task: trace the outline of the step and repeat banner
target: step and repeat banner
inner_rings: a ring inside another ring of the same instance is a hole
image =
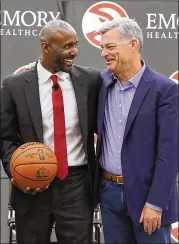
[[[44,24],[53,19],[61,19],[70,23],[77,31],[79,38],[79,55],[76,59],[76,64],[93,67],[99,69],[105,68],[105,64],[100,55],[99,37],[97,30],[102,24],[117,17],[127,17],[134,18],[142,28],[144,37],[144,47],[142,52],[142,56],[146,63],[155,70],[178,82],[178,28],[179,24],[178,9],[178,1],[110,1],[82,1],[38,0],[5,0],[1,2],[0,34],[1,38],[1,81],[7,76],[11,74],[18,68],[24,65],[38,60],[40,53],[39,33]],[[7,226],[8,208],[8,180],[1,167],[1,243],[8,243],[9,230]],[[173,242],[177,242],[178,238],[177,222],[173,226],[172,238]]]

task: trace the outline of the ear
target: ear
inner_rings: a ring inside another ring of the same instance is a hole
[[[131,42],[131,46],[132,48],[136,48],[138,45],[138,41],[136,39],[132,39]]]
[[[49,52],[49,47],[48,43],[44,42],[42,42],[41,47],[44,52],[47,53]]]

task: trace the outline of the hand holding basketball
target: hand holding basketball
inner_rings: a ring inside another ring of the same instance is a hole
[[[38,142],[30,142],[19,146],[13,154],[10,161],[10,170],[12,178],[11,182],[21,190],[26,193],[34,194],[43,190],[47,189],[49,185],[52,181],[56,175],[57,167],[57,163],[56,156],[50,148],[45,145]]]
[[[49,185],[44,188],[39,189],[41,188],[34,189],[36,190],[29,188],[31,187],[26,187],[26,189],[22,189],[20,185],[17,184],[13,178],[11,178],[11,183],[15,186],[20,190],[24,192],[24,193],[28,193],[34,195],[38,193],[38,192],[42,192],[48,189]]]

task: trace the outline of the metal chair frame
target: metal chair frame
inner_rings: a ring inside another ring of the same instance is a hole
[[[101,242],[101,235],[102,225],[100,219],[100,209],[98,206],[94,211],[93,228],[93,244],[100,244]],[[8,210],[9,208],[8,217],[7,223],[9,227],[9,244],[17,243],[16,242],[16,233],[15,216],[15,212],[12,208],[10,204],[8,204]]]

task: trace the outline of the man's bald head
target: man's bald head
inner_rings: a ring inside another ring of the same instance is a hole
[[[74,28],[68,23],[62,20],[51,20],[41,29],[40,34],[40,40],[43,42],[50,42],[55,38],[56,34],[62,32],[60,33],[67,32],[72,33],[76,35],[77,34]]]
[[[41,64],[48,70],[52,73],[55,73],[59,71],[68,72],[72,69],[72,67],[74,59],[77,55],[78,50],[77,49],[78,39],[77,34],[74,28],[68,23],[62,20],[52,20],[45,25],[40,32],[41,48]]]

